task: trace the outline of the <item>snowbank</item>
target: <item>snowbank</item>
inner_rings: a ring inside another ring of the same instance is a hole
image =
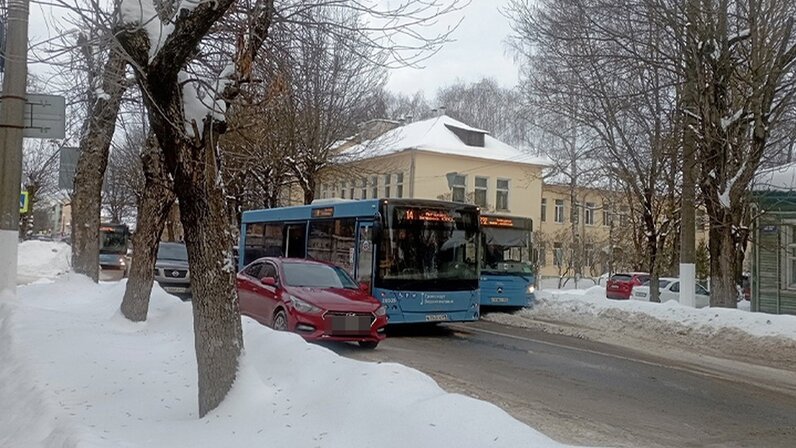
[[[631,300],[623,301],[606,299],[604,286],[596,286],[585,290],[539,291],[533,308],[522,310],[514,314],[488,314],[483,319],[505,324],[525,327],[641,349],[642,344],[651,349],[655,347],[676,347],[720,357],[729,356],[764,365],[792,369],[796,362],[796,316],[755,313],[739,309],[707,308],[697,309],[684,306],[674,301],[655,303]]]
[[[18,247],[18,284],[26,284],[41,279],[52,279],[69,271],[70,269],[71,247],[65,243],[57,242],[48,242],[31,240],[20,243]]]
[[[753,313],[738,309],[712,308],[696,309],[682,305],[675,301],[668,301],[664,303],[655,303],[631,300],[623,301],[606,299],[604,286],[596,286],[583,290],[551,291],[541,291],[537,298],[536,309],[528,313],[543,311],[538,308],[547,308],[544,312],[548,315],[570,315],[574,314],[596,316],[605,315],[617,310],[693,327],[710,329],[716,331],[728,328],[742,331],[755,336],[773,336],[787,338],[796,341],[796,316]]]
[[[137,324],[125,320],[118,312],[125,282],[97,285],[71,273],[48,284],[40,283],[19,288],[18,299],[0,305],[0,398],[5,410],[0,416],[0,446],[172,447],[176,446],[271,447],[521,447],[562,446],[488,403],[443,391],[430,377],[402,365],[366,363],[342,358],[324,347],[308,344],[296,335],[274,332],[244,318],[245,350],[237,382],[223,405],[201,420],[196,417],[196,369],[190,304],[181,302],[154,286],[148,322]]]

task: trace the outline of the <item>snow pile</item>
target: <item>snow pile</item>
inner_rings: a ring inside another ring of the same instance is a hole
[[[69,245],[59,242],[48,242],[32,240],[23,242],[18,245],[18,271],[17,284],[29,283],[41,279],[52,279],[69,271],[70,270],[71,248]]]
[[[715,331],[728,328],[742,331],[754,336],[773,336],[786,338],[796,341],[796,316],[786,315],[773,315],[761,313],[752,313],[738,309],[710,308],[697,309],[682,305],[675,301],[656,303],[632,300],[610,300],[605,298],[605,287],[595,286],[585,290],[557,291],[541,291],[533,310],[528,313],[543,312],[548,315],[563,315],[610,316],[616,311],[622,311],[634,315],[649,317],[690,327],[708,329]]]
[[[343,155],[353,159],[377,157],[391,154],[410,149],[416,149],[445,154],[474,157],[499,161],[529,164],[534,165],[550,165],[551,161],[547,158],[534,156],[526,152],[521,151],[491,136],[485,131],[471,127],[446,115],[411,123],[389,131],[373,139],[347,149],[343,151]],[[466,131],[484,133],[484,147],[467,146],[450,128],[456,128]]]
[[[533,308],[522,310],[514,314],[490,314],[482,317],[486,320],[611,343],[639,349],[643,340],[647,346],[680,347],[717,356],[733,356],[774,366],[793,366],[796,361],[796,316],[755,313],[738,309],[710,308],[691,308],[674,301],[659,303],[630,300],[606,300],[604,287],[596,286],[588,289],[558,291],[540,290]]]
[[[197,419],[196,368],[191,308],[154,286],[148,322],[137,324],[125,320],[118,312],[125,282],[95,285],[81,276],[67,275],[49,284],[36,284],[19,288],[19,299],[0,305],[0,399],[7,410],[0,415],[0,446],[36,446],[149,447],[200,446],[248,447],[254,446],[293,447],[533,447],[561,445],[516,420],[492,404],[443,391],[431,378],[413,369],[390,363],[374,364],[344,359],[325,348],[305,343],[298,335],[274,332],[244,318],[245,351],[237,381],[227,399],[204,419]]]

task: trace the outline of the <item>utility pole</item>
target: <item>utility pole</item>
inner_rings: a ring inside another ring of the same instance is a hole
[[[694,177],[696,136],[693,129],[698,125],[692,114],[684,114],[683,145],[683,184],[681,210],[680,259],[679,273],[680,281],[680,303],[687,306],[695,307],[695,285],[696,281],[695,262],[695,193],[696,183]],[[686,12],[690,17],[687,21],[690,25],[686,28],[685,69],[686,73],[681,106],[684,110],[694,112],[698,101],[696,92],[697,72],[696,62],[697,54],[696,38],[694,28],[696,24],[692,22],[698,7],[697,0],[689,0]]]
[[[22,161],[24,114],[26,98],[28,26],[29,0],[9,0],[7,4],[7,18],[8,18],[4,73],[0,109],[0,254],[4,257],[0,261],[0,292],[7,290],[14,296],[16,289],[18,241],[19,235],[19,207]]]

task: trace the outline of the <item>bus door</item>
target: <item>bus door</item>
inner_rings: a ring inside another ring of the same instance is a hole
[[[295,223],[285,225],[285,248],[284,253],[286,257],[293,258],[305,258],[306,254],[306,223]]]
[[[359,282],[368,284],[370,290],[372,290],[372,280],[374,272],[373,222],[359,222],[357,228],[357,240],[358,248],[356,280]]]

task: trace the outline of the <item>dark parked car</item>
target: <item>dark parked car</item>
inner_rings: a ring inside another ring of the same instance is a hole
[[[302,259],[260,258],[247,266],[237,275],[237,286],[241,313],[277,330],[295,332],[308,340],[355,341],[365,348],[375,348],[384,337],[384,328],[387,324],[386,310],[378,300],[369,295],[364,285],[358,285],[344,269],[330,264]]]
[[[633,287],[643,285],[649,280],[650,276],[648,273],[616,273],[608,281],[606,285],[606,297],[612,299],[629,300],[631,296]]]
[[[159,245],[154,273],[155,275],[155,280],[166,292],[176,295],[184,300],[191,298],[191,289],[190,276],[186,246],[181,243],[161,242]]]

